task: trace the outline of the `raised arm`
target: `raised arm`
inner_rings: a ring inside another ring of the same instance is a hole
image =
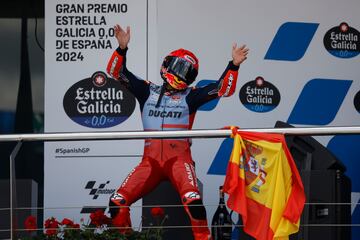
[[[127,82],[133,78],[132,74],[127,70],[126,65],[126,53],[128,48],[127,47],[130,40],[130,29],[129,25],[126,30],[126,31],[118,24],[114,26],[114,35],[118,43],[118,47],[111,57],[109,61],[107,66],[107,70],[108,74],[112,76],[114,79],[119,80],[123,80]],[[125,78],[124,79],[120,79],[120,75],[122,72],[125,76],[121,78]]]
[[[247,58],[249,50],[244,44],[240,47],[233,43],[232,50],[232,60],[228,64],[225,70],[218,81],[199,88],[194,88],[188,97],[188,102],[190,107],[190,111],[193,112],[197,110],[200,106],[213,99],[220,97],[227,97],[231,96],[235,92],[238,73],[239,68],[240,64],[244,62]]]
[[[249,50],[246,46],[247,45],[242,45],[242,46],[238,48],[236,43],[233,43],[232,50],[232,56],[233,64],[236,66],[240,66],[241,63],[247,59],[247,57]]]
[[[115,37],[117,40],[120,48],[124,50],[125,49],[126,49],[130,40],[130,28],[131,27],[127,26],[126,31],[118,24],[117,23],[114,27],[114,33]]]
[[[145,99],[148,93],[149,83],[148,81],[144,81],[140,79],[127,69],[126,64],[126,55],[128,48],[128,44],[130,40],[130,27],[127,27],[125,31],[118,23],[114,28],[115,37],[119,45],[117,49],[113,53],[108,63],[107,68],[107,73],[111,76],[116,80],[123,82],[128,89],[132,92],[139,101]]]
[[[228,97],[231,96],[235,92],[238,74],[238,71],[240,64],[246,60],[249,50],[246,46],[247,45],[242,45],[241,47],[237,47],[237,43],[234,43],[232,47],[232,61],[230,62],[220,78],[219,87],[218,96],[224,97]]]

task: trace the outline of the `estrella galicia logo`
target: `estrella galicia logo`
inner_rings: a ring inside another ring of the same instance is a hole
[[[94,73],[91,77],[79,81],[70,87],[64,95],[63,104],[64,109],[69,118],[70,118],[75,122],[83,126],[93,128],[106,128],[118,125],[131,116],[135,108],[135,98],[121,83],[113,79],[107,77],[104,72],[99,71]]]
[[[360,114],[360,92],[359,90],[355,96],[354,101],[355,110],[356,109]]]
[[[115,189],[109,189],[105,188],[106,185],[110,183],[110,181],[105,182],[107,183],[102,183],[97,187],[95,187],[96,181],[88,181],[85,187],[85,189],[90,189],[89,195],[93,196],[93,199],[97,199],[99,196],[100,195],[110,195],[114,193],[115,191]]]
[[[329,53],[336,57],[343,58],[350,58],[354,57],[358,55],[360,51],[360,41],[359,39],[360,35],[358,30],[349,26],[346,22],[342,22],[340,25],[332,28],[325,34],[323,41],[325,47]]]
[[[256,112],[267,112],[271,111],[277,107],[280,101],[280,93],[274,85],[269,82],[265,81],[263,77],[259,76],[256,79],[247,83],[240,89],[239,96],[240,100],[245,107],[250,110]]]

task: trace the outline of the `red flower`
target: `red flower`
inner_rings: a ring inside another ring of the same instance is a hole
[[[71,220],[67,218],[64,218],[61,223],[61,225],[66,225],[67,228],[72,228],[73,230],[73,228],[77,229],[81,227],[80,226],[79,224],[76,224]]]
[[[28,216],[25,221],[24,224],[26,231],[28,231],[30,233],[36,230],[37,228],[36,218],[33,216]]]
[[[93,224],[98,227],[99,226],[109,224],[111,223],[111,219],[105,215],[103,210],[98,210],[90,214],[91,224]]]
[[[50,218],[46,220],[44,225],[45,225],[46,232],[45,233],[46,235],[51,236],[55,235],[57,232],[57,228],[59,227],[59,223],[56,219],[52,217],[53,218]]]
[[[73,227],[71,228],[80,229],[80,225],[79,224],[75,224],[71,226]]]
[[[73,221],[67,218],[64,218],[61,223],[62,225],[66,225],[71,226],[75,223]]]
[[[165,214],[164,209],[160,207],[155,207],[151,209],[151,215],[154,217],[163,217]]]

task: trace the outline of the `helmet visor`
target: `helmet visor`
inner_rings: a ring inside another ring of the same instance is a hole
[[[169,73],[171,73],[182,79],[184,81],[189,85],[190,84],[194,81],[197,75],[197,71],[191,63],[183,58],[175,57],[170,56],[166,58],[165,63],[165,67]]]

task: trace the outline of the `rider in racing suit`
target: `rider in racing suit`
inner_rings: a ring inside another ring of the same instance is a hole
[[[202,105],[211,100],[223,96],[231,96],[235,90],[239,66],[247,57],[248,50],[244,45],[238,48],[234,43],[232,50],[232,59],[218,81],[201,88],[188,87],[196,78],[199,66],[197,58],[192,52],[182,49],[171,52],[164,60],[160,73],[164,81],[162,87],[145,80],[141,80],[128,70],[126,66],[126,60],[127,46],[130,39],[130,28],[123,30],[118,24],[114,28],[119,45],[111,57],[107,67],[107,72],[114,78],[122,82],[134,95],[140,104],[143,126],[145,131],[185,130],[191,129],[197,109]],[[120,227],[120,232],[127,232],[126,227],[131,227],[130,215],[128,206],[150,192],[163,180],[169,180],[180,195],[185,209],[190,219],[195,240],[211,239],[207,223],[206,214],[197,184],[194,165],[191,155],[189,139],[146,139],[143,157],[139,165],[133,169],[117,191],[110,198],[110,211],[114,226]]]

